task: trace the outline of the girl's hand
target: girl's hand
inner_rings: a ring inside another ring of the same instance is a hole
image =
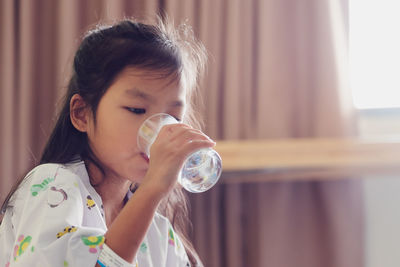
[[[185,161],[191,154],[202,148],[206,148],[215,146],[215,142],[199,130],[194,129],[188,125],[180,123],[181,124],[172,124],[163,126],[150,149],[150,155],[149,168],[142,184],[146,184],[158,190],[160,194],[167,194],[174,186]]]

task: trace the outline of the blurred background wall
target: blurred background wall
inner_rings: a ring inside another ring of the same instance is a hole
[[[209,69],[201,85],[205,101],[204,116],[206,124],[205,132],[214,139],[221,140],[356,136],[354,113],[347,81],[347,45],[348,19],[347,0],[309,0],[301,1],[279,0],[113,0],[2,0],[0,6],[0,199],[4,199],[13,182],[36,164],[51,129],[57,108],[67,82],[75,49],[85,31],[98,22],[105,23],[125,17],[150,18],[163,11],[178,23],[184,21],[192,26],[196,35],[209,50]],[[363,266],[363,219],[362,189],[359,181],[342,179],[328,182],[280,182],[249,184],[220,184],[204,194],[191,195],[194,242],[206,266],[214,267],[221,266],[237,267],[248,266],[297,266],[354,267]]]

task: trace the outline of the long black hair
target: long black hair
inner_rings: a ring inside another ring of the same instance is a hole
[[[98,25],[87,33],[83,39],[74,57],[72,73],[58,118],[40,159],[40,164],[49,163],[68,163],[78,156],[82,159],[89,160],[101,170],[101,164],[92,152],[88,141],[87,134],[79,131],[72,125],[70,117],[70,102],[73,94],[79,94],[91,109],[96,123],[96,112],[99,102],[118,74],[125,68],[130,66],[159,73],[164,77],[170,77],[181,82],[185,85],[188,107],[183,121],[199,129],[199,120],[191,104],[198,95],[196,90],[199,76],[204,69],[205,61],[205,50],[203,45],[195,39],[190,27],[184,24],[175,29],[172,24],[159,19],[156,24],[146,24],[126,19],[115,24],[106,26]],[[181,237],[192,265],[196,265],[198,257],[188,236],[188,232],[190,225],[189,218],[188,201],[180,186],[177,186],[161,204],[159,211],[169,219],[175,229]],[[2,212],[6,209],[11,197],[23,180],[22,178],[13,188],[2,205]]]

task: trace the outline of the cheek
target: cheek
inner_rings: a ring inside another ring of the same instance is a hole
[[[110,147],[116,150],[120,150],[122,152],[127,150],[130,151],[137,148],[137,143],[136,139],[137,133],[139,126],[123,117],[114,117],[107,120],[102,124],[98,124],[97,132],[98,136],[101,136],[102,141],[107,143]]]
[[[112,105],[107,102],[105,102],[100,105],[97,111],[96,122],[95,126],[92,122],[92,141],[97,148],[99,153],[121,153],[128,154],[133,152],[131,151],[137,151],[137,134],[142,118],[141,116],[137,116],[124,109],[119,106]]]

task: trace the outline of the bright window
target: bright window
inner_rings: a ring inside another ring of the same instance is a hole
[[[397,0],[349,0],[350,5],[349,14],[349,27],[350,25],[349,38],[350,74],[354,105],[359,109],[400,107],[400,2]]]

